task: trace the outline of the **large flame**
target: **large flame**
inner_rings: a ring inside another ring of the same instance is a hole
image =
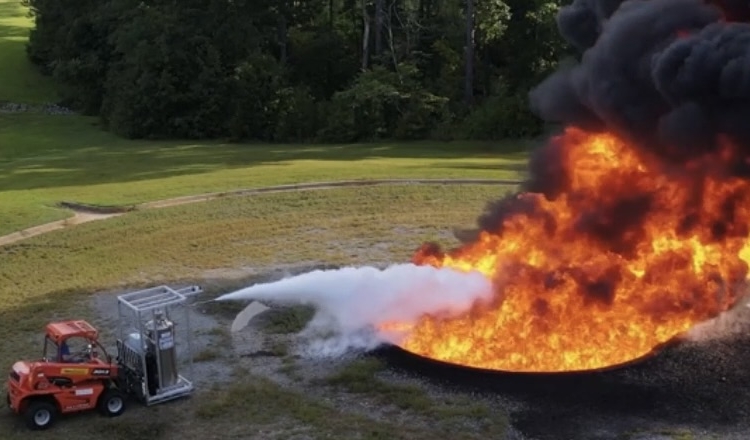
[[[748,222],[750,218],[750,184],[745,180],[720,173],[736,156],[729,142],[720,154],[695,161],[676,171],[610,134],[589,134],[575,128],[553,140],[558,165],[565,171],[560,193],[550,199],[537,193],[521,193],[508,202],[509,213],[492,232],[485,232],[473,243],[446,254],[426,245],[414,257],[415,263],[480,271],[495,281],[496,295],[492,303],[476,304],[470,312],[458,317],[425,316],[406,330],[406,338],[398,343],[406,350],[435,359],[467,366],[508,371],[543,372],[600,369],[642,357],[663,343],[731,307],[741,296],[750,258]]]

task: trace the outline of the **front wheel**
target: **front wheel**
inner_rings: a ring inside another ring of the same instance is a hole
[[[38,401],[34,402],[30,402],[25,412],[26,425],[33,430],[43,430],[49,428],[55,421],[57,409],[53,404],[43,401]]]
[[[110,417],[115,417],[120,415],[126,410],[125,397],[121,392],[116,389],[111,388],[105,390],[99,400],[98,404],[98,408],[101,414]]]

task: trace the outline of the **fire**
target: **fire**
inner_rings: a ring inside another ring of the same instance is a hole
[[[399,343],[406,350],[435,359],[467,366],[508,371],[549,372],[597,369],[624,363],[648,354],[663,343],[731,307],[740,298],[750,259],[748,220],[750,216],[750,184],[744,180],[721,173],[736,156],[729,142],[719,154],[705,157],[674,169],[610,134],[590,134],[577,129],[570,129],[551,143],[564,178],[559,182],[560,192],[549,198],[537,193],[520,193],[507,202],[507,213],[492,232],[482,232],[476,241],[446,254],[428,245],[414,255],[414,263],[481,272],[493,280],[497,292],[491,303],[476,303],[471,311],[455,318],[424,316],[408,329],[401,323],[385,323],[383,328],[407,330],[405,339]]]

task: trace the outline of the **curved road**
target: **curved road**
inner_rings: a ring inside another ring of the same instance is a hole
[[[74,215],[68,218],[36,226],[9,234],[0,237],[0,246],[11,244],[39,235],[72,226],[93,221],[106,219],[122,215],[135,210],[156,209],[206,201],[229,196],[249,196],[270,193],[331,189],[341,187],[377,186],[392,185],[517,185],[523,182],[515,180],[493,179],[376,179],[374,180],[352,180],[290,184],[210,193],[166,199],[143,203],[134,206],[117,212],[100,212],[97,208],[70,202],[62,204],[74,211]]]

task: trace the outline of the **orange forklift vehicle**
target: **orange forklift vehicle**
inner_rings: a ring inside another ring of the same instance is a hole
[[[13,365],[8,384],[7,402],[12,411],[23,416],[28,427],[34,429],[45,429],[51,426],[59,414],[64,414],[97,409],[104,415],[112,417],[121,415],[126,410],[125,395],[118,388],[118,366],[107,353],[98,340],[98,331],[86,321],[74,320],[47,324],[44,345],[44,358],[36,361],[18,361]],[[71,346],[80,349],[71,353]]]
[[[126,410],[126,399],[134,398],[148,406],[188,396],[194,391],[194,384],[180,373],[178,347],[184,343],[187,350],[183,357],[189,369],[192,363],[190,336],[188,297],[203,292],[199,285],[174,289],[168,286],[159,286],[118,295],[118,337],[116,341],[117,352],[113,359],[100,343],[97,329],[84,320],[70,320],[46,324],[45,330],[43,359],[32,361],[19,361],[14,364],[7,380],[7,403],[11,411],[24,417],[28,426],[33,429],[45,429],[51,427],[58,415],[97,409],[106,416],[118,416]],[[180,309],[183,314],[183,339],[179,342],[174,319]]]

